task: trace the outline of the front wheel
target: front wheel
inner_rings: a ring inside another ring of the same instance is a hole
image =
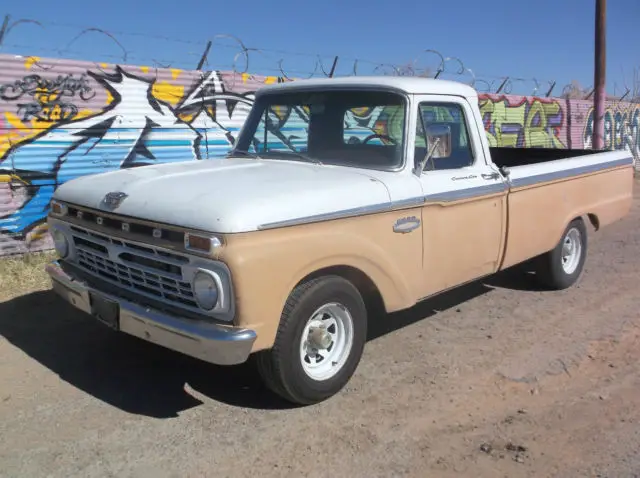
[[[367,311],[361,295],[356,287],[349,281],[339,276],[324,276],[301,284],[292,291],[284,307],[274,345],[271,349],[259,352],[256,357],[258,370],[267,387],[285,399],[296,404],[306,405],[322,401],[338,393],[351,378],[360,361],[366,340],[367,328]]]
[[[575,284],[580,277],[586,260],[587,252],[587,230],[584,221],[579,218],[572,221],[565,230],[561,239],[554,249],[540,256],[537,261],[536,276],[544,286],[558,290],[565,289]]]

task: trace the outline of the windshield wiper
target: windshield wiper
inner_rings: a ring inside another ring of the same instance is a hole
[[[309,162],[322,165],[323,163],[317,159],[300,152],[294,151],[270,151],[266,154],[283,155],[290,155],[295,156]],[[234,156],[239,156],[250,157],[256,159],[269,159],[255,153],[244,150],[230,150],[226,155],[227,158]]]
[[[294,151],[271,151],[269,152],[275,154],[279,154],[290,155],[295,156],[309,162],[313,162],[313,163],[322,165],[323,163],[321,161],[316,158],[312,157],[300,152]]]
[[[250,157],[256,159],[264,159],[256,153],[251,152],[244,150],[230,150],[226,155],[227,158],[234,156],[241,156]]]

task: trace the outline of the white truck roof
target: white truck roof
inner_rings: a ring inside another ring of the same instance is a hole
[[[408,94],[444,94],[467,97],[477,97],[477,91],[470,86],[460,82],[427,78],[413,77],[384,76],[359,76],[305,79],[265,86],[259,89],[256,94],[266,93],[276,91],[286,91],[298,89],[334,87],[382,87],[396,89]]]

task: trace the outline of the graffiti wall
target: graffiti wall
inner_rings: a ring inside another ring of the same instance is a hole
[[[568,143],[568,133],[566,117],[567,110],[565,101],[560,99],[487,94],[480,97],[479,105],[483,120],[485,129],[490,146],[525,147],[566,148]]]
[[[253,91],[264,84],[282,81],[275,77],[259,77],[214,71],[204,73],[174,69],[159,69],[143,66],[126,66],[14,57],[0,55],[0,255],[50,248],[50,242],[44,222],[51,197],[57,186],[77,176],[151,164],[179,161],[210,159],[224,155],[231,147],[253,101]]]
[[[608,149],[627,149],[632,152],[637,162],[640,157],[640,104],[620,103],[615,103],[609,102],[606,107],[604,119],[605,141],[605,147]],[[577,112],[584,120],[581,130],[581,138],[577,139],[580,143],[581,147],[588,148],[592,148],[593,124],[593,106],[588,103],[582,102],[575,105]]]
[[[592,147],[593,123],[593,102],[588,100],[568,100],[556,98],[543,98],[507,95],[481,94],[479,104],[487,137],[491,146],[521,147],[538,147],[580,149]],[[628,149],[634,156],[636,162],[640,161],[640,104],[609,101],[606,106],[605,121],[605,149]]]
[[[101,64],[66,60],[0,55],[0,256],[51,248],[45,222],[49,203],[55,189],[64,182],[83,175],[159,163],[220,158],[229,150],[252,105],[255,89],[284,79],[221,71],[202,72],[127,65]],[[488,139],[492,146],[574,148],[590,148],[593,118],[590,102],[503,95],[480,95],[480,106]],[[640,145],[640,105],[612,104],[607,111],[606,127],[607,147],[632,149],[638,157]],[[380,128],[380,120],[373,111],[355,111],[344,126],[351,130]],[[297,128],[305,126],[305,112],[284,115],[278,120]]]

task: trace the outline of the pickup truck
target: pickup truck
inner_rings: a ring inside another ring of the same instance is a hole
[[[355,373],[367,341],[368,320],[394,320],[384,314],[408,308],[436,294],[525,262],[535,264],[535,276],[546,288],[559,290],[572,286],[580,278],[587,254],[587,229],[597,230],[626,216],[632,204],[633,158],[627,151],[533,149],[489,147],[475,89],[461,83],[431,79],[381,76],[303,80],[264,87],[256,93],[254,104],[228,155],[219,159],[146,166],[81,177],[59,186],[51,203],[48,222],[58,258],[46,266],[55,291],[73,305],[116,330],[214,364],[231,365],[252,360],[269,390],[294,403],[308,406],[338,394]]]

